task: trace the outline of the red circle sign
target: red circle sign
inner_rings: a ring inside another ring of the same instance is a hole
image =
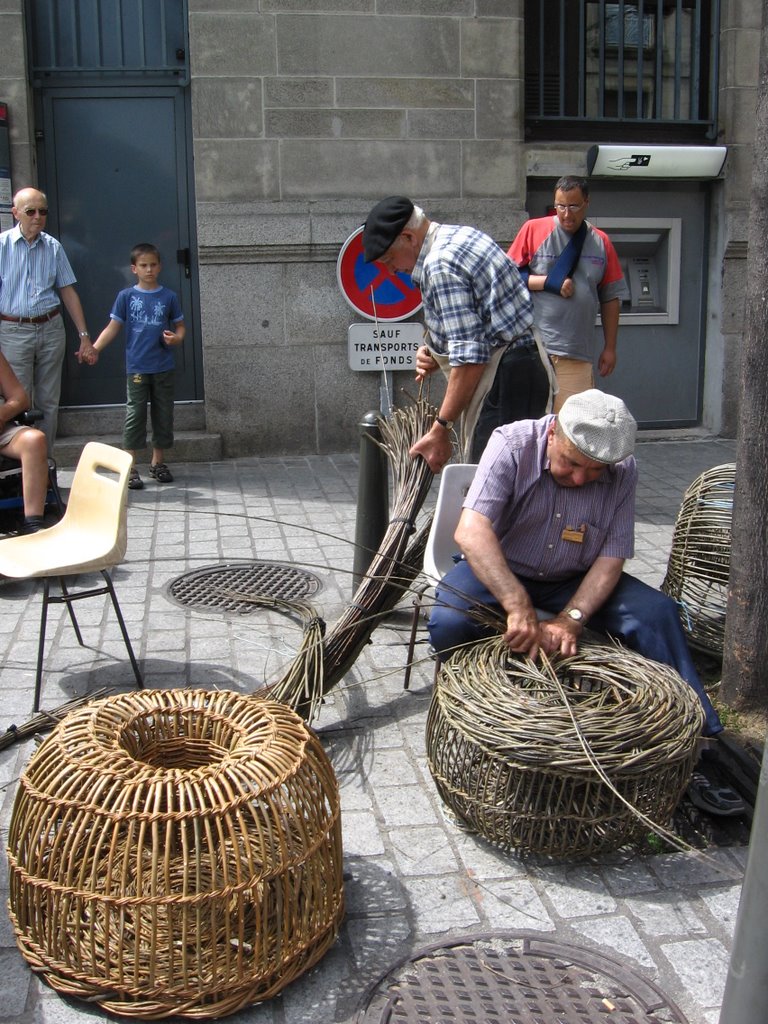
[[[422,305],[421,291],[413,284],[409,275],[399,272],[392,274],[378,262],[365,263],[362,242],[363,227],[359,227],[346,241],[342,247],[337,262],[337,278],[341,292],[348,303],[358,313],[370,321],[399,321],[405,319],[418,311]]]

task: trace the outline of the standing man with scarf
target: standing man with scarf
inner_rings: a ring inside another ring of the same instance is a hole
[[[452,427],[462,416],[463,460],[477,462],[492,431],[503,423],[544,415],[551,398],[550,362],[532,332],[533,306],[517,270],[492,238],[475,228],[434,223],[407,197],[393,196],[379,202],[368,215],[362,236],[365,262],[376,261],[392,273],[407,273],[420,289],[429,341],[417,353],[417,380],[441,368],[448,378],[447,390],[432,428],[411,448],[411,456],[422,455],[436,474],[452,457]]]
[[[555,368],[558,386],[554,407],[556,413],[568,397],[594,387],[593,375],[595,319],[599,309],[605,345],[596,360],[600,377],[610,376],[616,365],[616,350],[621,298],[628,294],[615,248],[606,234],[586,221],[589,205],[589,187],[585,178],[565,175],[556,182],[554,193],[555,215],[528,220],[521,228],[507,254],[519,269],[533,300],[536,325]]]

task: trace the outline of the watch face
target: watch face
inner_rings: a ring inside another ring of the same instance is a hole
[[[582,612],[578,609],[574,608],[568,611],[568,616],[575,621],[579,622],[583,620],[584,617]]]

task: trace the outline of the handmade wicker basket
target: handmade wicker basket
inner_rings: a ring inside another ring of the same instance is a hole
[[[98,701],[68,715],[34,754],[20,781],[9,832],[10,914],[23,957],[59,992],[93,1001],[112,1013],[143,1019],[178,1015],[196,1018],[219,1017],[273,995],[319,960],[334,940],[344,911],[340,814],[336,780],[318,739],[295,713],[279,703],[229,692],[171,690],[135,692]]]
[[[665,826],[690,778],[704,715],[694,691],[673,670],[617,646],[583,645],[579,654],[548,669],[510,653],[501,639],[493,638],[451,658],[439,671],[428,717],[426,732],[428,763],[442,799],[464,824],[504,849],[562,858],[582,857],[633,843],[651,831],[653,822]]]
[[[679,603],[682,623],[691,646],[721,657],[723,649],[730,566],[732,517],[735,482],[735,464],[723,464],[700,474],[686,491],[676,520],[667,571],[661,589]]]

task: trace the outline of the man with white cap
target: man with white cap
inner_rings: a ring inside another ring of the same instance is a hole
[[[624,561],[634,555],[634,511],[637,469],[633,454],[637,425],[622,400],[593,388],[567,399],[558,416],[522,421],[494,430],[464,504],[455,538],[464,558],[442,580],[428,628],[432,644],[440,656],[446,659],[456,647],[496,632],[471,616],[471,610],[481,604],[506,616],[505,638],[511,650],[535,657],[540,648],[548,653],[575,654],[585,625],[613,636],[646,657],[672,666],[697,691],[706,715],[704,734],[713,737],[724,728],[702,685],[688,648],[675,601],[623,571]],[[554,613],[554,618],[539,622],[535,608]]]

